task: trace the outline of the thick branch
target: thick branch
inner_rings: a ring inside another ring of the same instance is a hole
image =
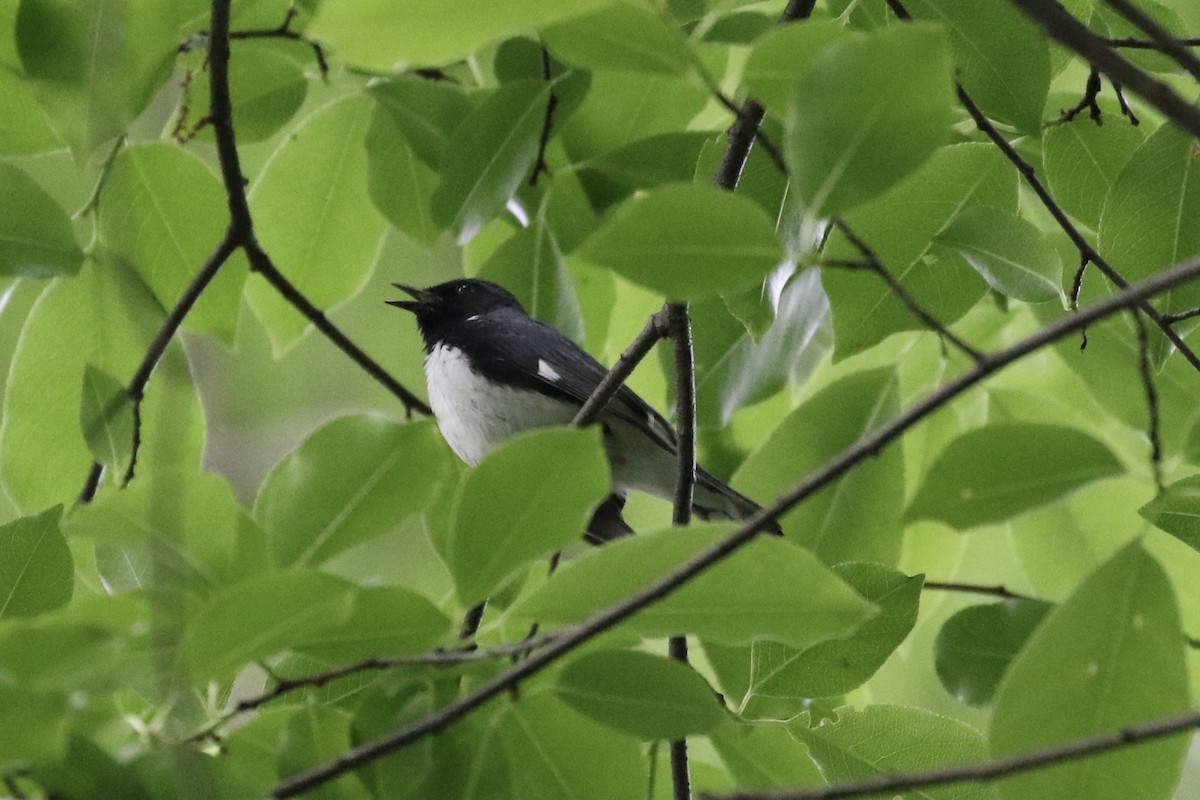
[[[763,510],[746,519],[736,531],[637,594],[600,611],[583,624],[560,634],[551,645],[424,719],[359,746],[331,762],[305,771],[282,782],[274,789],[274,797],[291,797],[308,791],[351,770],[448,727],[493,698],[508,691],[568,653],[650,605],[666,597],[704,571],[740,549],[785,513],[880,451],[918,423],[994,373],[1027,356],[1099,320],[1200,277],[1200,258],[1193,258],[1119,292],[1071,316],[1064,317],[1004,349],[985,355],[981,362],[936,390],[895,418],[867,434]]]
[[[725,800],[829,800],[899,794],[914,789],[968,782],[987,782],[1014,775],[1181,733],[1200,725],[1200,710],[1129,727],[1110,733],[1018,755],[975,764],[904,775],[885,775],[874,778],[793,792],[741,793],[725,796]]]
[[[1131,90],[1181,128],[1200,139],[1200,110],[1173,91],[1168,85],[1152,77],[1135,66],[1073,16],[1055,0],[1011,0],[1009,1],[1041,26],[1049,36],[1084,58],[1124,88]]]

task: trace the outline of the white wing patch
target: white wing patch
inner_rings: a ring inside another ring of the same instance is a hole
[[[561,376],[546,360],[538,359],[538,375],[542,378],[553,383],[561,380]]]

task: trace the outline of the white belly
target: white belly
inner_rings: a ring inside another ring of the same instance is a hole
[[[498,386],[484,379],[471,369],[467,358],[457,349],[439,345],[426,358],[425,367],[429,400],[440,430],[449,447],[467,464],[473,466],[500,443],[515,434],[533,428],[555,424],[567,424],[573,419],[576,407],[537,393]]]

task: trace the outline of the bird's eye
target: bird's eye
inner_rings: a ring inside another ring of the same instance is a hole
[[[457,293],[462,294],[466,292],[468,288],[466,284],[459,284],[456,289]]]

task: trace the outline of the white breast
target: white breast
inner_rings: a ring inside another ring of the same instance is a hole
[[[573,419],[576,408],[570,404],[558,401],[535,392],[511,389],[491,383],[472,370],[466,356],[458,349],[438,344],[426,358],[425,367],[430,405],[436,417],[440,431],[451,449],[468,465],[476,465],[487,452],[514,434],[537,427],[554,424],[567,424]]]

